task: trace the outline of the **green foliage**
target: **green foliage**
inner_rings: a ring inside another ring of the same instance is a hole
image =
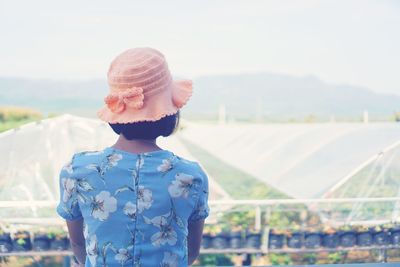
[[[23,245],[27,244],[26,243],[25,239],[21,238],[18,238],[17,240],[17,244],[22,246]]]
[[[29,122],[38,120],[42,118],[42,116],[40,112],[31,109],[18,107],[0,107],[0,132],[5,131],[9,129],[15,128],[21,125],[25,124]]]
[[[224,214],[221,220],[223,222],[227,222],[228,226],[226,227],[229,229],[252,229],[254,228],[255,216],[255,212],[256,211],[252,210],[251,211],[241,212],[232,212]]]
[[[317,255],[314,253],[307,253],[303,255],[303,262],[307,264],[315,264],[317,260]]]
[[[234,264],[233,263],[230,256],[223,254],[207,254],[205,255],[203,254],[199,256],[199,259],[200,265],[192,265],[195,266],[231,266]]]
[[[333,264],[339,264],[341,261],[342,256],[340,252],[336,252],[334,253],[329,253],[328,258],[329,262]]]
[[[272,265],[292,265],[293,263],[293,262],[289,254],[276,254],[273,253],[269,254],[269,261],[270,261]]]
[[[309,123],[313,123],[318,121],[318,119],[315,115],[311,114],[308,115],[304,118],[304,122]]]
[[[67,232],[63,229],[60,227],[52,227],[54,228],[49,228],[47,232],[47,237],[51,239],[56,238],[62,238],[67,236]]]
[[[394,120],[397,122],[400,122],[400,112],[395,112],[394,116]]]
[[[298,216],[298,213],[294,212],[289,212],[275,211],[277,212],[272,212],[270,217],[268,223],[270,227],[285,228],[287,228],[291,226],[297,225],[301,222]]]
[[[40,119],[42,116],[40,112],[31,109],[19,107],[0,107],[0,122],[13,121],[22,121],[32,119]]]

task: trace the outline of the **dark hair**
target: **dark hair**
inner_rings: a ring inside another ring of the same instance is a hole
[[[160,136],[167,137],[174,133],[178,127],[179,123],[180,116],[179,111],[176,114],[170,115],[164,117],[159,120],[155,121],[148,121],[129,123],[109,123],[109,124],[116,134],[123,134],[124,137],[129,140],[136,139],[145,139],[150,140],[155,139]]]

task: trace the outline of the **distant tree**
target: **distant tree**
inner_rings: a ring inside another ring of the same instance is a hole
[[[0,107],[0,121],[2,122],[13,121],[17,121],[33,119],[38,119],[42,118],[42,114],[38,111],[28,108],[22,107],[6,106],[2,106],[4,107]]]
[[[307,115],[304,119],[304,122],[309,123],[313,123],[317,121],[317,117],[315,115],[311,114]]]
[[[395,112],[394,117],[394,118],[396,122],[400,122],[400,110],[399,112]]]
[[[42,118],[42,114],[39,112],[35,110],[28,108],[22,107],[0,106],[0,132],[8,130],[29,122],[38,120]]]

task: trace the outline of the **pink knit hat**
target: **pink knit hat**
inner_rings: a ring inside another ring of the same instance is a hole
[[[108,83],[110,87],[110,92],[104,99],[105,105],[96,113],[101,120],[111,123],[124,123],[144,121],[155,121],[160,119],[165,116],[175,114],[188,100],[192,94],[192,82],[188,80],[173,81],[167,63],[163,54],[156,50],[151,48],[134,48],[126,51],[115,58],[111,64],[108,73]]]

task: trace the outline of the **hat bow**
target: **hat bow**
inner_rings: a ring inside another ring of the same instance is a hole
[[[115,92],[111,93],[104,98],[104,101],[110,110],[114,113],[120,113],[124,111],[127,107],[131,107],[135,109],[140,109],[142,108],[144,103],[143,100],[144,100],[143,89],[140,87],[133,87],[121,92]]]

